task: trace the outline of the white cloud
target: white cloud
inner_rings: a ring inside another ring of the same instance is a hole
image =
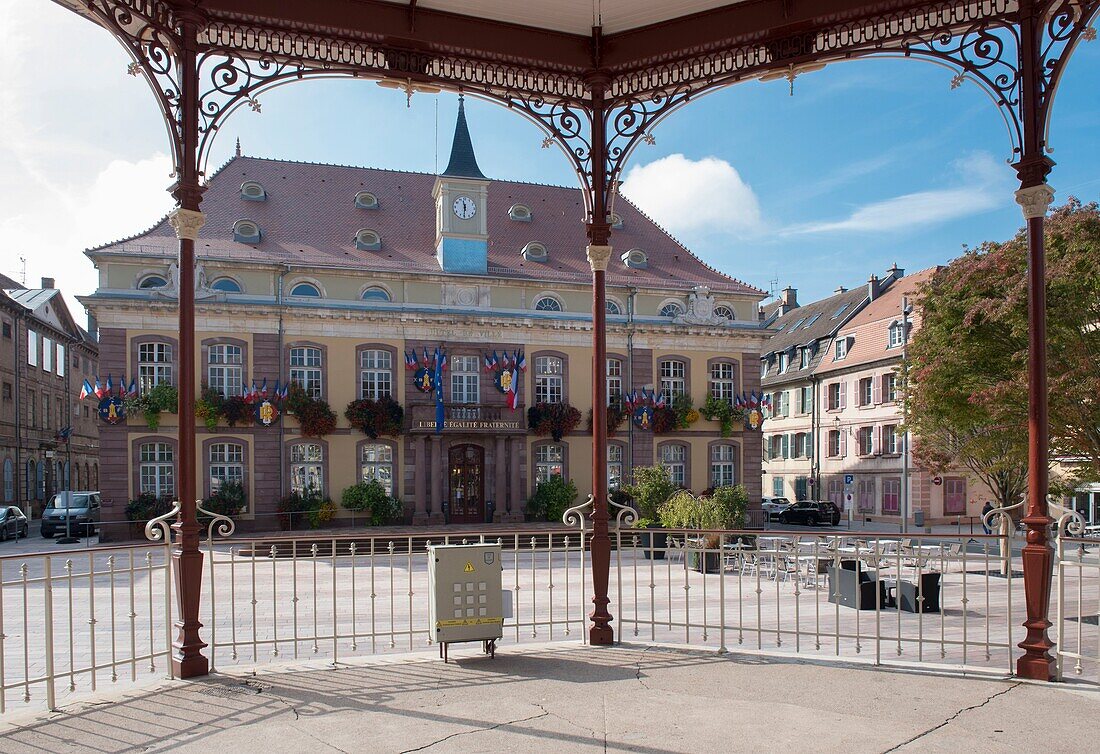
[[[1011,198],[1011,172],[987,153],[976,153],[957,159],[950,164],[958,186],[910,193],[864,205],[855,209],[844,219],[802,224],[785,229],[784,234],[802,234],[839,232],[889,232],[939,224],[1004,206]]]
[[[644,165],[635,166],[628,171],[622,187],[622,193],[656,221],[673,233],[720,232],[743,236],[758,233],[762,224],[760,207],[756,195],[731,164],[713,156],[693,161],[682,154],[673,154]]]

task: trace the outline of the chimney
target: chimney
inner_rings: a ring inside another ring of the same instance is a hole
[[[903,277],[905,273],[905,269],[899,268],[895,261],[887,271],[887,275],[883,280],[883,284],[889,284],[889,282],[895,282]]]
[[[874,301],[878,296],[880,292],[880,282],[878,276],[873,274],[869,276],[867,287],[868,291],[867,293],[869,301]]]
[[[51,277],[41,277],[41,289],[55,289],[55,279]]]
[[[835,289],[834,294],[841,294],[846,293],[848,289],[843,286],[839,286]]]
[[[786,314],[799,307],[797,300],[797,289],[788,286],[781,291],[781,314]]]

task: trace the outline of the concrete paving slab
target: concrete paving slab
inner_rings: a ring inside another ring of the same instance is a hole
[[[19,717],[0,728],[0,752],[242,751],[287,752],[526,752],[631,751],[643,753],[806,750],[826,752],[1030,751],[1078,749],[1081,741],[1100,740],[1100,689],[1036,684],[991,677],[966,677],[732,653],[724,655],[679,647],[632,645],[604,648],[558,643],[511,648],[491,660],[469,647],[457,647],[447,666],[430,653],[365,659],[331,669],[317,663],[220,674],[201,681],[173,682],[70,706],[55,714]]]

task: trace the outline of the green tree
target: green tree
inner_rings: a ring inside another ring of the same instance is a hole
[[[907,422],[917,438],[913,453],[920,463],[936,472],[962,464],[989,485],[1002,504],[1015,503],[1026,488],[1028,315],[1027,298],[1027,238],[1023,230],[1007,242],[987,242],[965,253],[934,275],[918,294],[921,321],[909,348]],[[1100,480],[1100,313],[1100,211],[1095,203],[1084,205],[1074,199],[1054,210],[1046,225],[1049,402],[1052,457],[1085,459],[1078,469],[1081,479]]]

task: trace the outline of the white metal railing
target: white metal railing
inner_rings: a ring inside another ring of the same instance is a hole
[[[1056,551],[1056,587],[1054,597],[1056,603],[1055,636],[1056,670],[1058,680],[1063,680],[1066,662],[1071,662],[1075,678],[1096,680],[1100,672],[1100,628],[1097,624],[1100,617],[1100,539],[1086,538],[1086,522],[1078,512],[1050,502],[1059,515],[1056,521],[1057,532]]]
[[[137,681],[140,676],[164,677],[170,674],[172,595],[170,556],[165,544],[105,547],[66,551],[56,555],[47,553],[0,557],[0,713],[44,699],[47,709],[57,709],[59,699],[78,691],[96,691],[104,682]]]

